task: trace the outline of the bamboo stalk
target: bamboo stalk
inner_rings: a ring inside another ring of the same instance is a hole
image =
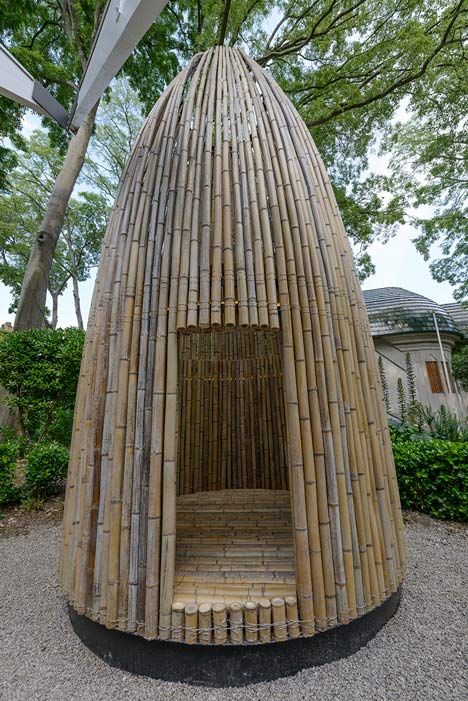
[[[261,598],[259,601],[259,636],[260,642],[265,643],[271,641],[271,601],[266,598]]]
[[[185,605],[185,642],[188,644],[195,644],[198,639],[197,627],[198,628],[198,605],[194,603],[190,603]]]
[[[252,643],[257,642],[258,638],[257,611],[257,604],[252,601],[247,601],[244,606],[245,634],[245,638],[247,642]]]
[[[230,639],[231,643],[236,644],[241,644],[243,641],[243,608],[241,603],[237,602],[230,603]]]
[[[178,642],[182,642],[184,639],[185,608],[185,604],[182,602],[173,602],[172,607],[172,619],[171,624],[172,628],[171,635],[172,640]]]
[[[298,620],[298,616],[297,601],[296,597],[289,596],[285,598],[286,611],[287,623],[287,629],[289,637],[292,639],[299,637],[300,631]]]
[[[288,633],[288,628],[286,622],[286,612],[284,599],[280,597],[275,597],[271,602],[272,609],[273,631],[274,639],[278,642],[286,640]]]
[[[212,608],[211,604],[207,603],[201,603],[198,609],[199,643],[204,644],[208,644],[211,642],[212,632],[211,630],[212,626]]]
[[[223,644],[227,642],[228,633],[226,609],[226,605],[224,603],[216,602],[212,605],[213,616],[214,638],[215,644]],[[232,632],[231,637],[232,639]]]

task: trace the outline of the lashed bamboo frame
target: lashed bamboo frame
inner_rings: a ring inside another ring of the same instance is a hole
[[[295,543],[297,602],[279,601],[270,608],[257,603],[227,612],[210,609],[215,642],[224,642],[224,614],[234,620],[234,642],[239,642],[238,621],[246,622],[246,641],[263,640],[265,616],[271,615],[273,640],[298,634],[292,612],[297,605],[300,633],[306,636],[352,619],[374,608],[398,588],[406,569],[403,526],[385,413],[368,322],[349,246],[326,172],[305,124],[271,77],[240,51],[220,46],[194,58],[159,99],[137,139],[109,222],[92,304],[78,390],[65,509],[61,571],[64,590],[74,609],[106,625],[152,637],[197,640],[195,618],[208,618],[208,611],[173,608],[177,490],[203,488],[203,477],[191,468],[209,463],[208,490],[242,485],[256,447],[232,432],[232,426],[257,422],[262,443],[262,473],[256,472],[253,486],[290,487]],[[207,381],[212,354],[226,357],[230,372],[246,372],[254,361],[258,371],[232,396],[232,381]],[[260,357],[257,329],[280,333],[281,357]],[[191,344],[202,329],[208,330],[198,362],[179,354],[180,338]],[[196,419],[179,423],[181,401]],[[250,330],[240,337],[242,356],[228,331]],[[218,328],[223,350],[210,346]],[[252,404],[260,386],[261,408]],[[286,445],[284,458],[273,446]],[[272,377],[282,376],[282,385],[269,382]],[[209,404],[212,420],[201,409]],[[181,389],[180,376],[191,380]]]

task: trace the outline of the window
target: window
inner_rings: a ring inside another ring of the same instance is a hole
[[[430,383],[431,389],[433,393],[443,393],[444,389],[440,373],[438,361],[426,361],[426,366]]]

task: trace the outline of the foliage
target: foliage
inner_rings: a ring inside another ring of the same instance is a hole
[[[406,373],[407,379],[408,399],[410,407],[415,404],[417,400],[416,385],[416,380],[413,362],[412,363],[411,353],[409,351],[405,355]]]
[[[405,423],[407,416],[407,406],[406,393],[404,388],[403,381],[400,376],[397,381],[397,399],[400,416],[401,420]]]
[[[45,85],[66,109],[70,109],[84,67],[105,6],[105,0],[56,0],[58,2],[19,0],[13,3],[0,0],[0,39],[23,65],[41,82]],[[136,93],[145,98],[151,91],[153,102],[168,82],[177,73],[182,47],[177,37],[176,21],[171,12],[166,11],[147,33],[130,60],[123,66],[123,71],[132,81],[132,86]],[[0,107],[5,117],[0,131],[0,135],[16,136],[18,128],[18,119],[25,110],[1,97]],[[56,143],[65,147],[69,137],[55,126],[48,118],[43,119]]]
[[[68,459],[68,449],[64,446],[56,442],[39,444],[31,450],[27,458],[25,473],[24,491],[29,499],[41,500],[58,493],[63,489],[67,473]]]
[[[452,357],[452,370],[454,378],[459,382],[462,388],[466,391],[468,391],[468,343],[454,353]]]
[[[426,260],[430,258],[434,245],[438,244],[442,257],[431,262],[430,267],[434,279],[440,282],[446,281],[455,287],[454,297],[459,300],[468,299],[468,279],[466,272],[468,265],[468,139],[466,115],[468,111],[468,76],[465,67],[466,58],[454,44],[448,51],[443,64],[443,75],[437,72],[437,61],[427,75],[427,79],[417,86],[412,93],[409,108],[412,118],[405,124],[396,124],[389,137],[387,147],[391,151],[392,191],[398,192],[413,216],[412,221],[420,231],[415,240],[416,247]],[[463,43],[466,39],[466,27],[457,34]],[[466,16],[466,5],[463,11]]]
[[[19,456],[19,451],[17,443],[13,441],[0,442],[0,506],[18,501],[20,496],[20,490],[16,483],[16,467]]]
[[[417,402],[413,406],[412,412],[408,414],[407,419],[400,424],[391,426],[392,435],[410,440],[426,440],[434,438],[456,442],[468,442],[468,418],[461,419],[454,413],[450,411],[443,405],[435,412],[429,407]]]
[[[378,366],[380,378],[382,389],[383,397],[387,413],[390,413],[390,402],[388,384],[383,363],[382,357],[379,353],[378,358]]]
[[[35,234],[45,213],[45,208],[63,160],[58,148],[51,145],[45,131],[37,130],[23,143],[23,150],[17,153],[17,165],[7,178],[9,192],[0,194],[0,280],[12,290],[13,302],[10,311],[15,310]],[[81,327],[78,288],[78,284],[89,278],[91,270],[97,263],[108,215],[108,206],[104,194],[96,192],[82,192],[70,201],[63,228],[63,234],[56,248],[48,285],[53,302],[52,327],[56,327],[58,299],[63,293],[71,279],[74,283],[75,303],[79,327]]]
[[[81,182],[96,190],[112,205],[123,170],[134,144],[139,130],[143,122],[143,104],[131,87],[128,79],[122,78],[114,81],[112,91],[104,97],[100,104],[96,126],[91,141],[89,150],[82,173]]]
[[[468,521],[468,443],[458,443],[445,440],[413,441],[398,439],[393,441],[393,449],[402,505],[405,508],[418,510],[437,518]]]
[[[3,335],[0,344],[0,373],[2,384],[10,395],[6,400],[9,405],[17,410],[22,435],[30,443],[53,436],[65,445],[69,443],[71,432],[71,423],[84,339],[84,333],[77,329],[69,328],[64,330],[38,329]]]
[[[466,37],[465,0],[429,0],[423,3],[413,0],[357,1],[315,0],[281,0],[274,4],[259,0],[228,3],[221,0],[180,0],[169,3],[121,70],[147,111],[186,58],[226,38],[226,44],[242,46],[272,73],[302,114],[328,167],[346,229],[358,247],[358,265],[362,277],[373,270],[366,247],[376,236],[389,237],[402,221],[416,221],[422,232],[418,247],[423,251],[438,239],[447,247],[446,259],[432,265],[434,275],[459,285],[459,296],[466,293],[462,276],[466,267],[466,215],[463,195],[466,184],[466,79],[464,48]],[[83,69],[104,4],[103,0],[59,0],[55,2],[23,0],[11,4],[0,0],[0,37],[32,73],[68,108]],[[377,148],[391,156],[392,178],[368,173],[370,151]],[[20,107],[1,100],[3,133],[18,138]],[[437,205],[433,216],[415,218],[414,208],[429,203]],[[46,120],[51,135],[64,148],[68,137]],[[403,108],[412,118],[403,125],[395,123]]]

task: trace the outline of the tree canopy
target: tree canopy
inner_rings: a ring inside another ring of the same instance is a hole
[[[467,157],[467,73],[465,67],[468,0],[383,0],[281,0],[273,4],[260,0],[241,0],[235,3],[219,0],[182,0],[170,2],[122,69],[147,112],[165,86],[189,56],[221,41],[242,47],[275,77],[305,119],[329,171],[347,231],[359,248],[357,258],[362,276],[373,270],[366,248],[377,236],[390,237],[403,222],[410,222],[420,230],[414,244],[423,255],[430,258],[432,244],[441,243],[443,258],[430,264],[434,277],[454,284],[458,299],[468,298],[468,236],[466,211]],[[21,0],[15,4],[0,0],[0,40],[69,108],[103,7],[103,0]],[[3,133],[17,140],[21,108],[0,99]],[[391,172],[385,177],[369,171],[369,155],[373,151],[389,159]],[[67,138],[48,122],[50,138],[63,148]],[[13,166],[16,155],[14,150],[0,155],[4,172]],[[108,177],[114,182],[118,173],[95,174],[88,162],[88,177]]]

